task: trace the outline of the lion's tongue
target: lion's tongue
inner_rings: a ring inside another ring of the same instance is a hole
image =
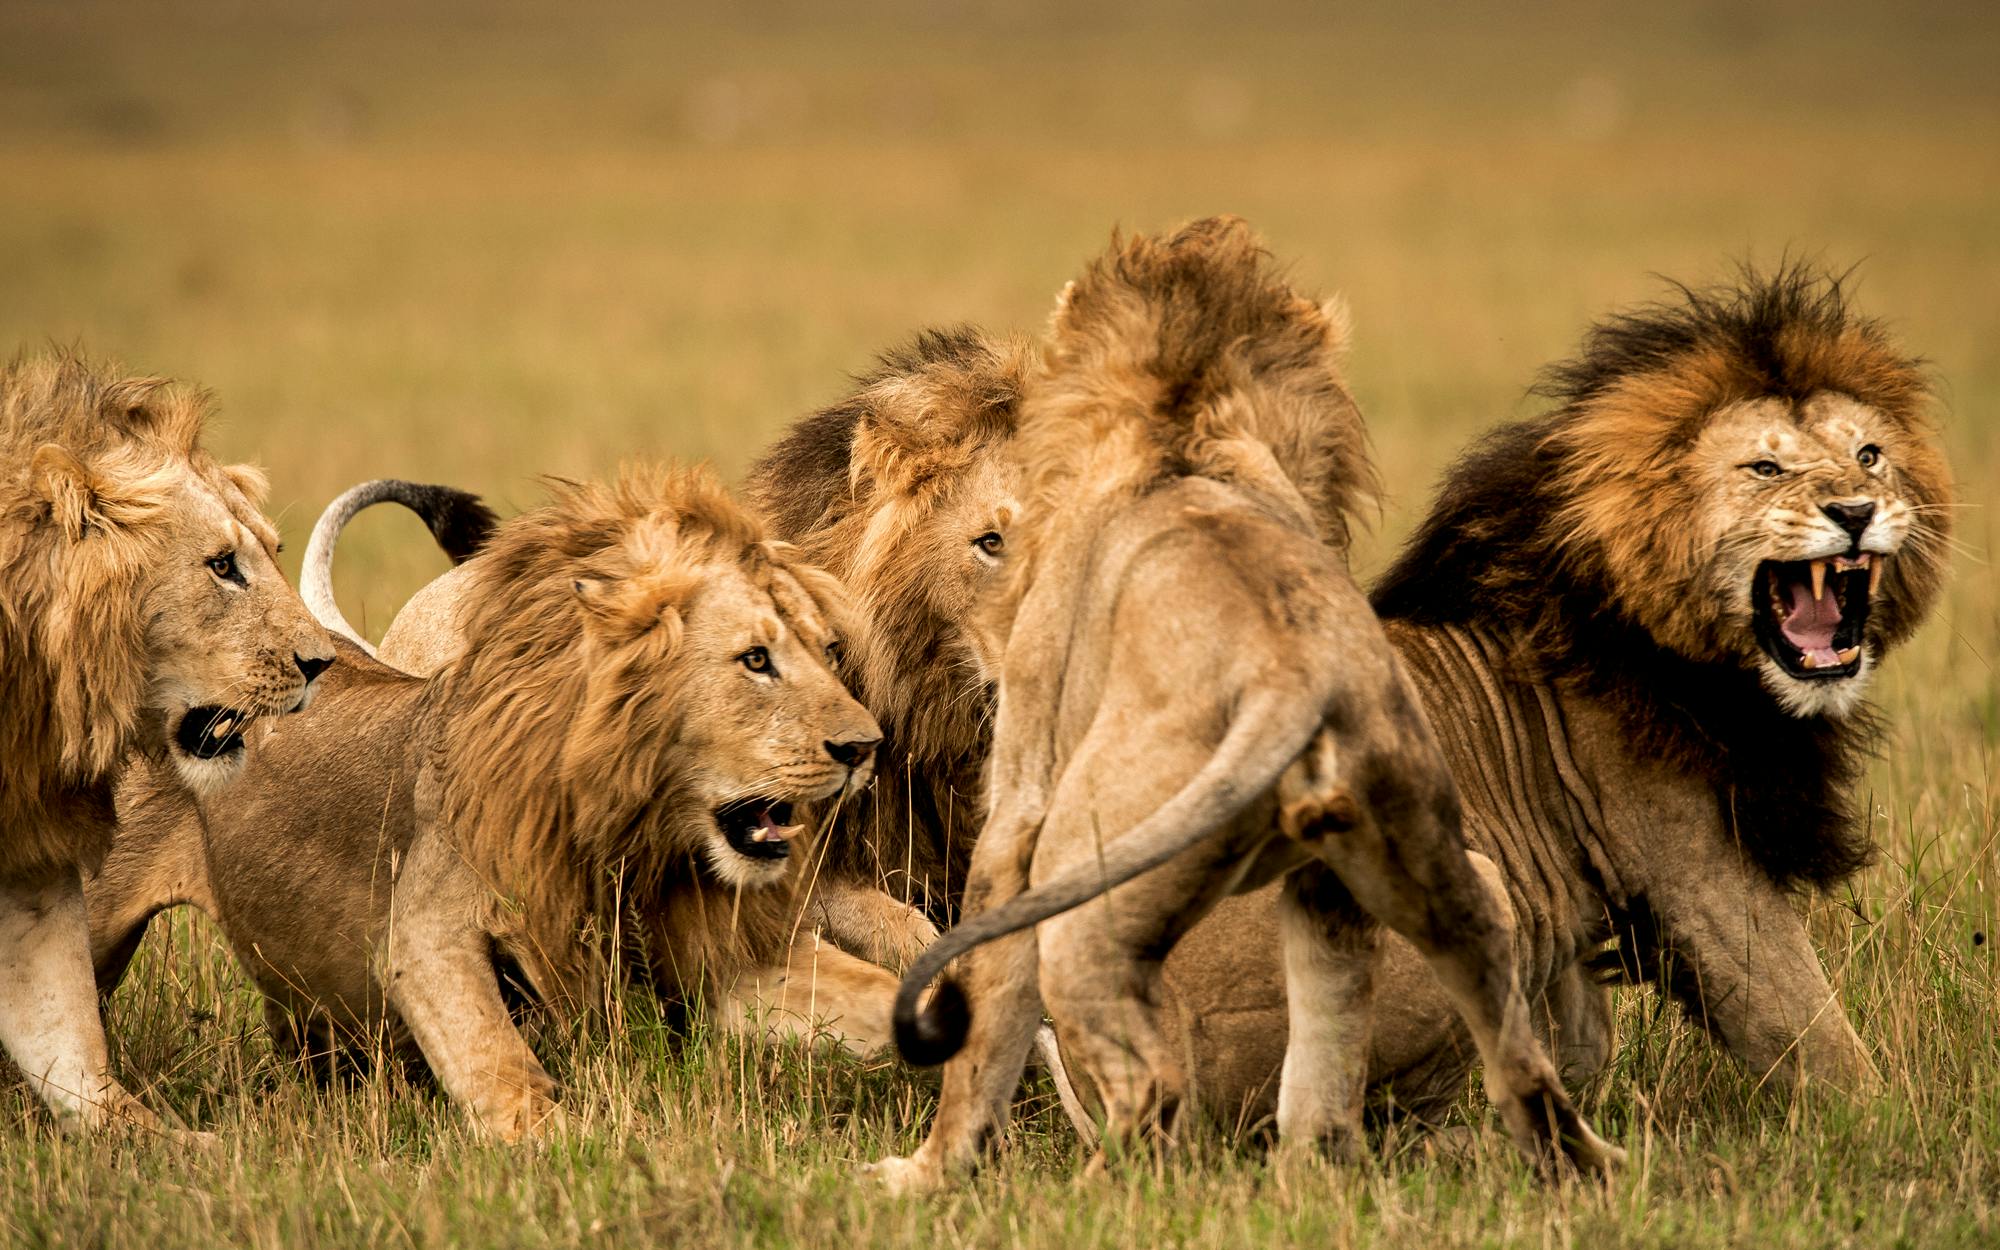
[[[1780,628],[1785,638],[1820,665],[1837,665],[1838,660],[1833,644],[1836,629],[1842,619],[1836,595],[1829,590],[1816,600],[1812,597],[1809,582],[1797,581],[1786,586],[1790,609]]]

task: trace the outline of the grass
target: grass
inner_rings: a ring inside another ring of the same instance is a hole
[[[1652,271],[1699,279],[1792,250],[1860,266],[1863,302],[1936,363],[1961,495],[1957,582],[1935,620],[1877,687],[1896,736],[1867,783],[1882,862],[1812,910],[1823,953],[1894,1091],[1861,1109],[1760,1088],[1647,994],[1626,995],[1619,1061],[1585,1097],[1633,1162],[1603,1190],[1537,1188],[1470,1102],[1465,1147],[1392,1135],[1365,1169],[1279,1164],[1215,1135],[1177,1155],[1080,1182],[1075,1141],[1039,1092],[1004,1164],[947,1197],[889,1203],[852,1184],[855,1163],[915,1145],[935,1096],[927,1078],[800,1049],[666,1036],[641,1001],[617,1003],[620,1024],[551,1048],[589,1132],[543,1152],[474,1141],[437,1096],[384,1078],[321,1092],[272,1059],[258,1003],[202,923],[163,924],[107,1013],[120,1069],[145,1098],[221,1135],[211,1154],[149,1141],[60,1140],[21,1088],[0,1093],[0,1240],[33,1245],[634,1243],[1115,1245],[1990,1245],[2000,1227],[2000,1051],[1993,1038],[2000,592],[1992,567],[2000,447],[1985,416],[2000,402],[2000,101],[1994,24],[1981,6],[1853,9],[1838,5],[1342,7],[1018,5],[996,12],[875,4],[859,15],[777,3],[738,19],[601,6],[249,6],[204,0],[169,6],[10,3],[0,21],[0,344],[71,340],[214,385],[226,407],[217,445],[267,465],[294,554],[319,506],[353,479],[384,474],[455,482],[522,505],[537,473],[601,474],[632,454],[707,456],[731,472],[880,348],[928,321],[1034,328],[1064,277],[1119,223],[1148,228],[1223,209],[1255,220],[1308,286],[1345,291],[1357,314],[1353,375],[1392,494],[1360,565],[1374,570],[1419,513],[1438,468],[1480,427],[1524,409],[1523,386],[1601,310],[1659,292]],[[339,586],[350,616],[374,631],[441,563],[405,518],[368,515],[342,544]]]

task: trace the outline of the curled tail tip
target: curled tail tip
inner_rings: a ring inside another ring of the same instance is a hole
[[[478,495],[452,487],[436,486],[428,488],[434,493],[430,506],[420,510],[437,543],[454,564],[461,564],[474,555],[485,545],[498,523],[498,516]]]
[[[903,1059],[913,1066],[930,1067],[942,1064],[956,1055],[966,1042],[971,1019],[968,1000],[956,981],[947,979],[939,984],[928,1002],[920,1008],[915,1005],[914,996],[898,999],[894,1025],[896,1046]]]

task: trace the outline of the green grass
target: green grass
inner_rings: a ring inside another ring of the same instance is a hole
[[[267,465],[294,560],[317,508],[353,479],[384,474],[458,482],[514,506],[536,499],[535,473],[604,474],[626,455],[707,456],[733,474],[790,418],[832,397],[873,352],[929,321],[1035,328],[1060,283],[1118,224],[1151,228],[1220,209],[1249,215],[1309,286],[1347,293],[1359,326],[1351,369],[1392,494],[1359,559],[1374,570],[1421,510],[1437,470],[1480,427],[1525,409],[1524,385],[1601,310],[1658,293],[1650,273],[1715,278],[1732,259],[1802,252],[1860,266],[1863,303],[1936,363],[1960,490],[1958,579],[1935,620],[1877,687],[1896,735],[1867,784],[1883,860],[1813,915],[1848,1008],[1893,1085],[1881,1103],[1858,1109],[1762,1090],[1647,994],[1626,995],[1619,1061],[1585,1098],[1633,1162],[1604,1189],[1537,1188],[1474,1105],[1461,1141],[1392,1136],[1362,1170],[1276,1164],[1215,1135],[1102,1180],[1079,1181],[1076,1143],[1041,1095],[1001,1166],[947,1197],[890,1203],[851,1183],[855,1163],[915,1145],[935,1097],[930,1079],[799,1049],[666,1038],[641,1002],[620,1004],[622,1024],[550,1050],[589,1131],[572,1145],[515,1151],[472,1140],[437,1096],[384,1079],[321,1092],[272,1059],[258,1003],[202,924],[163,925],[108,1012],[120,1069],[145,1098],[221,1135],[208,1155],[150,1142],[60,1139],[18,1086],[0,1097],[0,1240],[25,1244],[580,1243],[1136,1246],[1249,1244],[1982,1245],[2000,1232],[2000,1064],[1993,934],[2000,802],[2000,591],[1992,567],[2000,447],[1988,415],[2000,402],[2000,39],[1982,6],[1863,10],[1829,5],[1359,7],[1021,4],[996,13],[873,4],[862,17],[775,3],[738,22],[631,7],[253,6],[208,0],[165,7],[14,2],[0,15],[0,345],[69,340],[214,385],[225,403],[219,447]],[[367,515],[342,545],[339,586],[350,616],[374,631],[441,562],[406,517]]]

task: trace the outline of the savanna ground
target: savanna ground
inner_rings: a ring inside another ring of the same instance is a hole
[[[0,1092],[0,1239],[23,1244],[815,1244],[1111,1246],[1306,1244],[1988,1245],[2000,1232],[2000,1079],[1993,947],[2000,616],[1991,497],[2000,466],[2000,94],[1991,9],[1768,7],[1361,8],[1036,5],[874,8],[846,17],[809,4],[748,5],[730,20],[642,8],[205,3],[122,7],[6,0],[0,16],[0,345],[72,341],[217,387],[227,410],[216,444],[267,465],[294,561],[318,507],[352,480],[387,474],[465,484],[512,508],[537,499],[534,473],[603,474],[629,454],[708,456],[733,475],[785,421],[832,397],[873,352],[929,321],[1034,328],[1066,275],[1119,224],[1152,228],[1221,209],[1250,216],[1309,286],[1346,292],[1359,325],[1352,372],[1392,494],[1361,558],[1373,570],[1423,507],[1436,471],[1480,427],[1528,407],[1523,387],[1600,310],[1658,292],[1650,273],[1715,278],[1733,258],[1805,253],[1860,267],[1863,301],[1936,363],[1961,490],[1957,584],[1936,619],[1876,688],[1896,732],[1867,786],[1881,863],[1812,909],[1828,963],[1893,1092],[1860,1110],[1758,1086],[1647,994],[1626,995],[1622,1054],[1586,1101],[1632,1162],[1607,1188],[1538,1188],[1470,1097],[1471,1150],[1443,1156],[1396,1135],[1364,1170],[1269,1166],[1256,1150],[1200,1134],[1183,1155],[1079,1183],[1075,1139],[1042,1100],[1001,1166],[947,1197],[888,1202],[853,1181],[856,1163],[916,1144],[935,1096],[928,1080],[803,1050],[668,1039],[640,1001],[557,1059],[588,1135],[540,1153],[471,1140],[441,1098],[385,1079],[319,1092],[272,1058],[257,1002],[203,925],[161,925],[107,1015],[120,1069],[142,1096],[221,1136],[212,1154],[150,1142],[61,1140],[19,1085]],[[339,584],[350,615],[373,632],[441,562],[406,515],[365,516],[342,545]]]

